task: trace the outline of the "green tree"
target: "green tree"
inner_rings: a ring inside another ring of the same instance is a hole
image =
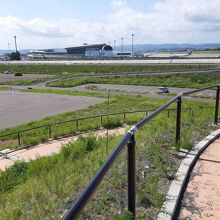
[[[10,55],[10,59],[13,60],[21,60],[21,57],[20,52],[12,52]]]

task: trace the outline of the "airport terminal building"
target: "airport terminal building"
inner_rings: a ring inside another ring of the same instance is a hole
[[[70,55],[77,56],[88,57],[92,57],[107,56],[109,57],[113,56],[113,49],[110,45],[104,44],[97,44],[87,45],[88,44],[81,46],[72,47],[64,48],[67,50],[67,54]]]

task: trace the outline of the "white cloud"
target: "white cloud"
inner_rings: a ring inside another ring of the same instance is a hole
[[[8,43],[13,43],[13,36],[18,35],[18,42],[21,48],[62,47],[81,44],[84,42],[92,43],[113,41],[114,39],[119,40],[123,36],[126,43],[130,43],[131,38],[130,34],[135,33],[135,43],[160,43],[177,42],[175,43],[188,42],[198,43],[205,42],[219,42],[218,35],[220,31],[220,14],[218,11],[220,7],[220,0],[171,0],[155,1],[152,11],[144,13],[136,10],[130,6],[125,0],[112,0],[112,4],[113,10],[107,16],[107,23],[97,22],[86,22],[74,19],[64,19],[56,22],[52,22],[37,18],[27,21],[17,17],[10,16],[4,17],[0,17],[0,29],[1,35],[0,48],[6,48]]]

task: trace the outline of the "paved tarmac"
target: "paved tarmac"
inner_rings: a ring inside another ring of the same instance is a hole
[[[72,89],[80,91],[84,91],[88,90],[89,86],[96,86],[98,90],[103,90],[118,91],[132,93],[144,93],[157,94],[161,94],[161,91],[159,86],[144,86],[128,85],[124,85],[106,84],[86,84],[88,85],[83,85],[75,87],[72,88]],[[169,93],[173,94],[176,94],[184,92],[188,92],[194,89],[190,88],[183,88],[171,87],[167,87],[169,91]],[[214,97],[216,93],[216,91],[214,90],[207,90],[196,93],[193,95],[200,97],[200,96],[207,97]]]
[[[184,220],[219,220],[220,218],[220,157],[220,139],[218,139],[213,143],[203,152],[192,171],[190,179],[186,191],[184,195],[184,199],[182,204],[182,208],[179,219]]]
[[[109,64],[107,65],[116,64],[166,64],[171,64],[169,63],[178,64],[220,64],[220,59],[219,57],[207,58],[201,57],[197,57],[197,59],[193,58],[187,58],[181,59],[183,58],[177,59],[169,58],[165,59],[157,58],[158,57],[151,59],[138,59],[130,60],[132,59],[112,60],[74,60],[64,61],[66,60],[60,61],[44,61],[46,60],[38,61],[1,61],[0,63],[7,64],[34,64],[56,64],[77,65],[82,65],[80,64],[87,65],[102,65]]]
[[[47,116],[55,115],[61,113],[74,111],[85,108],[92,105],[98,104],[104,101],[106,99],[91,97],[74,96],[62,95],[51,94],[31,93],[27,93],[16,91],[0,91],[0,101],[1,99],[0,106],[0,129],[2,129],[19,125],[33,120],[37,120],[43,118]]]
[[[107,94],[110,90],[111,94],[115,94],[120,95],[120,94],[127,95],[140,95],[145,96],[151,98],[165,98],[170,99],[177,94],[181,92],[184,92],[192,90],[194,89],[189,88],[184,88],[166,87],[169,89],[170,93],[161,93],[159,89],[159,86],[147,86],[125,85],[103,84],[87,84],[74,87],[63,88],[59,87],[45,87],[47,86],[40,84],[42,85],[24,86],[12,86],[10,87],[14,90],[20,90],[29,88],[29,87],[37,89],[56,90],[72,91],[85,92],[94,93]],[[186,100],[187,99],[204,102],[214,102],[213,97],[215,97],[215,90],[208,90],[193,94],[193,97],[189,96],[185,96]],[[90,85],[97,86],[97,89],[91,89],[93,90],[88,89],[88,86],[92,86]]]

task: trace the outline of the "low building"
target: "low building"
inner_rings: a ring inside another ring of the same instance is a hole
[[[55,52],[55,50],[53,49],[41,49],[39,50],[31,50],[31,51],[27,53],[27,58],[30,59],[60,59],[64,58],[64,60],[67,56],[68,55],[64,52]]]

